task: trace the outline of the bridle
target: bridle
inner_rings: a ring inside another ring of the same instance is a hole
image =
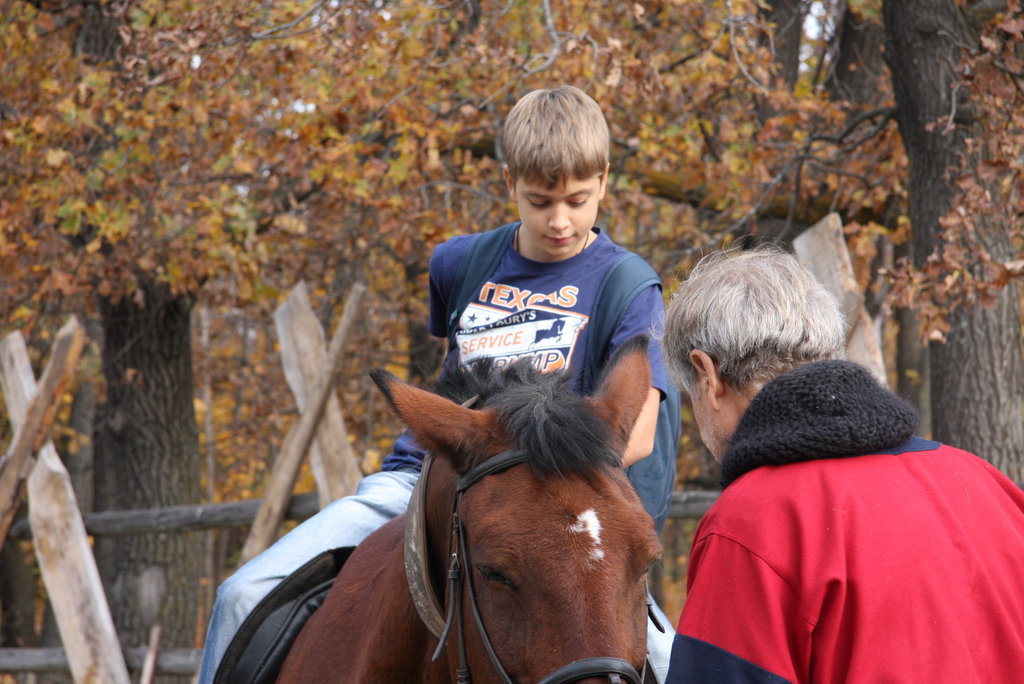
[[[461,503],[463,494],[483,478],[527,462],[528,453],[518,450],[509,450],[492,457],[465,473],[456,484],[451,523],[450,554],[446,618],[442,618],[437,593],[430,579],[424,515],[425,493],[431,455],[425,458],[421,475],[414,490],[407,515],[405,535],[405,568],[415,606],[423,622],[439,641],[432,659],[436,660],[444,648],[453,624],[456,630],[459,663],[456,673],[458,684],[471,684],[471,678],[466,651],[462,604],[462,583],[466,582],[471,611],[479,634],[494,669],[503,684],[513,684],[495,652],[480,615],[471,573],[465,571],[468,558],[465,530],[461,518]],[[646,661],[642,675],[626,660],[612,657],[591,657],[577,660],[564,666],[541,680],[538,684],[563,684],[589,677],[603,676],[614,684],[641,684],[653,680],[652,671]]]

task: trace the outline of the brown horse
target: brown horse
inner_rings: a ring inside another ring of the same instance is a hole
[[[448,373],[437,394],[417,389],[380,370],[371,373],[398,414],[430,452],[408,512],[381,528],[354,550],[320,609],[308,620],[281,669],[280,682],[440,683],[625,681],[639,684],[646,664],[646,572],[661,550],[653,525],[621,469],[621,454],[651,384],[644,337],[622,346],[594,397],[573,395],[563,377],[538,372],[525,360],[498,372],[487,360]]]

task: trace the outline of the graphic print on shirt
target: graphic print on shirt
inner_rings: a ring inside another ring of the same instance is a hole
[[[531,357],[535,365],[544,373],[568,367],[581,332],[587,324],[589,317],[569,310],[577,303],[577,287],[565,286],[552,293],[537,293],[510,286],[486,282],[482,288],[477,301],[469,304],[461,316],[456,337],[462,363],[467,364],[483,357],[492,357],[500,368],[521,357]]]

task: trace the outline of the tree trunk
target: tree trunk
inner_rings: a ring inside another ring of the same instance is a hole
[[[832,98],[852,112],[878,107],[884,104],[888,90],[883,79],[888,78],[884,61],[885,30],[880,20],[866,16],[848,3],[841,13],[838,30],[833,38],[835,57],[825,80],[825,85]],[[927,348],[919,333],[920,327],[913,309],[899,307],[892,317],[897,327],[895,360],[896,392],[916,406],[921,414],[920,434],[931,435],[930,407],[928,403]],[[895,257],[910,256],[909,242],[894,246]],[[886,226],[892,229],[896,227],[887,221]],[[899,200],[895,196],[891,201],[895,203]]]
[[[919,266],[942,245],[940,220],[959,202],[959,190],[954,178],[964,155],[977,155],[964,145],[974,126],[965,89],[957,87],[957,67],[964,47],[977,44],[955,0],[885,0],[883,7],[887,44],[886,57],[892,76],[900,130],[910,161],[909,191],[914,263]],[[1000,292],[994,307],[960,306],[948,313],[950,328],[946,343],[930,344],[931,405],[934,438],[973,452],[997,465],[1013,479],[1022,480],[1024,456],[1019,447],[1024,443],[1024,386],[1017,288],[1012,285]],[[997,261],[1010,258],[1009,226],[980,217],[977,224],[978,241]],[[976,164],[979,158],[967,157],[967,165]]]
[[[932,431],[930,393],[927,346],[922,342],[920,323],[915,312],[911,308],[900,307],[894,312],[898,327],[896,343],[896,393],[916,406],[920,415],[919,434],[931,436]]]
[[[774,26],[771,46],[781,79],[791,90],[799,78],[801,40],[803,35],[803,22],[806,10],[802,0],[770,0],[762,10],[764,19]]]
[[[34,624],[35,610],[35,599],[38,589],[37,577],[31,548],[9,537],[0,545],[0,647],[36,646],[41,643]],[[19,517],[25,513],[22,507]]]
[[[134,297],[117,302],[101,301],[103,325],[103,370],[107,385],[105,402],[99,408],[96,430],[95,463],[95,501],[97,510],[118,510],[200,503],[202,466],[193,403],[194,392],[190,342],[190,298],[171,295],[165,286],[149,282],[143,284]],[[190,647],[196,645],[197,613],[204,547],[200,533],[138,535],[96,539],[95,551],[115,623],[124,647],[146,646],[152,625],[161,624],[164,647]]]
[[[837,102],[848,102],[874,107],[880,106],[885,99],[885,89],[879,86],[885,74],[882,46],[885,39],[883,26],[875,20],[863,16],[853,9],[848,7],[843,10],[835,40],[836,57],[825,80],[826,89]]]

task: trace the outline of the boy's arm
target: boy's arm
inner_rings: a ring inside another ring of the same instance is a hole
[[[625,451],[623,455],[623,467],[628,466],[646,457],[653,451],[661,392],[655,387],[650,387],[648,396],[634,425]]]
[[[623,465],[628,466],[649,456],[654,448],[660,401],[669,384],[662,357],[659,339],[663,320],[664,308],[660,286],[652,285],[635,297],[620,320],[612,339],[612,351],[639,333],[651,335],[648,351],[652,377],[647,399],[635,424],[623,457]]]

